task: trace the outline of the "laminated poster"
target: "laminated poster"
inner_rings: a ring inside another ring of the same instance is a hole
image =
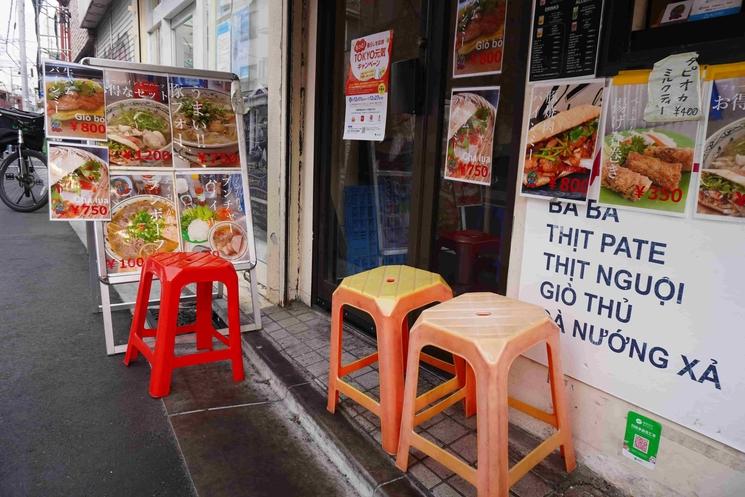
[[[167,77],[111,70],[105,70],[104,79],[106,95],[106,115],[107,133],[110,162],[112,169],[130,167],[170,167],[172,163],[172,133],[169,106]]]
[[[527,135],[527,145],[523,161],[521,195],[568,200],[586,202],[592,178],[591,174],[596,156],[599,152],[598,137],[603,100],[604,80],[589,80],[569,84],[539,85],[531,88],[529,121]]]
[[[453,78],[501,73],[503,57],[507,0],[458,0],[453,51]]]
[[[231,81],[170,76],[170,89],[171,127],[173,131],[173,163],[176,168],[231,168],[240,166],[237,123],[231,100]]]
[[[114,173],[110,180],[110,192],[112,209],[110,222],[104,224],[104,246],[106,257],[106,266],[108,274],[132,272],[140,271],[146,257],[158,253],[179,251],[181,246],[174,200],[173,173],[161,173],[157,172],[130,172]]]
[[[103,72],[99,69],[75,64],[45,61],[43,70],[46,125],[46,134],[48,138],[66,138],[78,140],[106,140],[106,126],[104,118],[104,97]]]
[[[225,259],[236,262],[249,259],[248,245],[247,216],[243,198],[243,185],[240,173],[209,174],[205,173],[196,174],[184,172],[176,174],[176,189],[180,231],[185,251],[209,251]]]
[[[110,219],[108,151],[105,147],[85,146],[78,146],[50,143],[48,148],[50,199],[49,203],[50,220],[95,220],[100,221]]]
[[[669,123],[650,123],[644,120],[644,110],[647,103],[647,77],[633,79],[626,85],[622,75],[613,80],[607,100],[608,112],[605,124],[601,164],[601,183],[599,203],[621,208],[681,216],[685,215],[694,164],[696,141],[699,131],[700,121],[688,121]]]
[[[390,30],[351,40],[349,70],[345,85],[345,115],[343,140],[360,140],[383,141],[385,137],[392,43],[393,31]]]
[[[448,132],[447,152],[443,177],[450,180],[487,185],[491,185],[492,177],[492,163],[495,127],[500,91],[498,87],[454,88],[451,93]]]
[[[741,222],[745,221],[745,69],[742,77],[716,79],[710,83],[710,96],[708,110],[708,122],[698,187],[695,216],[706,218]]]

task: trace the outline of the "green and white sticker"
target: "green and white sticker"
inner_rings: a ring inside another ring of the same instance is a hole
[[[628,412],[626,427],[622,452],[624,456],[634,460],[649,469],[654,469],[657,460],[657,456],[661,435],[662,425],[651,419],[632,411]]]

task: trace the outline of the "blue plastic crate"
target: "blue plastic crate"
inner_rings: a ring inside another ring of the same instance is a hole
[[[382,259],[382,265],[401,265],[406,264],[407,260],[407,255],[405,252],[404,254],[384,255]]]
[[[347,259],[363,257],[377,257],[378,253],[377,227],[375,213],[374,190],[372,186],[362,185],[344,187],[344,232],[347,249]]]

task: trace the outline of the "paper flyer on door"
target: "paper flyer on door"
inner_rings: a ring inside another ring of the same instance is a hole
[[[383,141],[385,137],[389,80],[393,31],[390,30],[351,40],[350,65],[345,85],[345,122],[343,140],[360,140]]]

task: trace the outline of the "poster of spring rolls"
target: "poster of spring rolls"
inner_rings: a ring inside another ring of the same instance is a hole
[[[149,172],[113,172],[110,180],[111,220],[103,225],[106,266],[108,274],[134,272],[138,272],[142,266],[146,257],[157,253],[178,251],[181,247],[174,198],[173,173],[160,174]]]
[[[485,185],[491,185],[492,177],[492,161],[496,120],[500,91],[499,86],[491,87],[453,88],[451,95],[448,126],[448,137],[444,175],[445,179]]]
[[[604,80],[588,80],[571,84],[535,85],[530,90],[530,110],[527,135],[527,145],[523,161],[521,195],[530,196],[583,202],[587,199],[594,159],[599,152],[597,144],[604,90]]]
[[[43,66],[46,134],[48,138],[66,138],[80,140],[106,140],[106,126],[104,116],[104,100],[103,71],[91,67],[68,63],[45,61]]]
[[[179,225],[185,251],[208,251],[233,262],[249,260],[246,210],[244,200],[242,179],[240,173],[231,173],[209,174],[204,172],[197,174],[184,172],[176,174],[176,185]]]
[[[505,33],[505,25],[507,0],[458,0],[457,7],[453,53],[453,78],[481,75],[496,74],[501,73],[503,56]]]
[[[695,215],[699,217],[741,222],[745,221],[745,70],[742,77],[713,80],[709,85],[708,122],[699,179]]]
[[[231,99],[231,81],[170,76],[170,89],[171,125],[173,136],[173,165],[177,168],[240,167],[237,122]]]
[[[647,82],[635,82],[628,84],[619,84],[619,76],[611,85],[607,97],[608,114],[605,120],[601,166],[601,186],[599,196],[600,203],[616,207],[681,216],[685,215],[694,162],[696,141],[701,121],[688,121],[665,123],[648,123],[642,118],[647,101]]]
[[[104,74],[104,84],[106,96],[107,145],[109,149],[110,164],[112,168],[127,167],[159,167],[170,166],[172,162],[170,113],[168,103],[168,77],[129,72],[106,70]]]
[[[109,192],[108,152],[105,147],[85,146],[75,146],[50,143],[48,148],[50,199],[49,203],[50,220],[108,220],[110,215]]]

